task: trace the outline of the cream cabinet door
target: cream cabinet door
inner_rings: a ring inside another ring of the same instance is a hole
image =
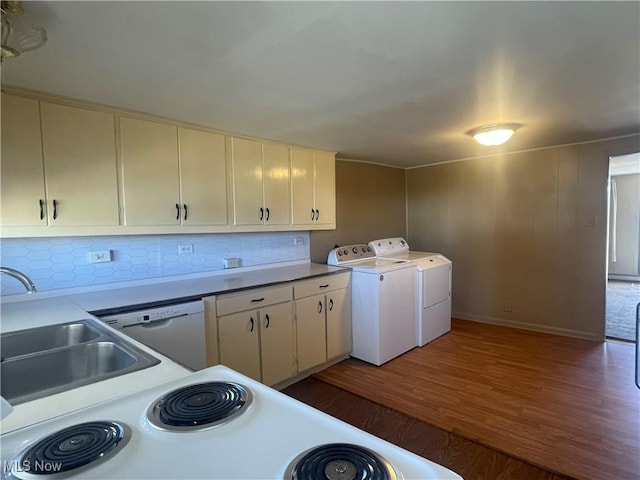
[[[134,118],[120,117],[120,124],[124,211],[126,225],[155,226],[180,225],[180,207],[177,127]]]
[[[1,131],[0,193],[1,209],[0,221],[2,226],[35,226],[47,224],[42,145],[40,122],[39,104],[38,100],[3,93],[1,97]]]
[[[262,144],[256,141],[238,138],[232,138],[232,164],[234,225],[260,225],[264,223],[265,213],[263,203],[263,180],[262,157]]]
[[[292,214],[293,224],[300,225],[310,225],[315,223],[314,184],[314,151],[292,148],[291,151],[291,177],[292,199]]]
[[[258,311],[247,311],[218,317],[218,330],[220,363],[240,372],[256,380],[261,382],[261,374]]]
[[[264,221],[265,225],[286,225],[291,223],[291,207],[290,184],[289,155],[289,147],[285,145],[265,143],[263,146],[263,176],[264,204],[265,212]]]
[[[295,301],[296,315],[296,328],[298,371],[301,372],[327,361],[326,352],[326,332],[324,295],[317,295]]]
[[[179,132],[180,174],[182,207],[181,216],[183,225],[224,225],[228,223],[227,213],[226,158],[225,135],[180,127]]]
[[[327,318],[327,358],[330,359],[341,355],[348,354],[351,350],[352,345],[351,340],[351,304],[347,297],[347,289],[341,289],[326,293]]]
[[[260,328],[262,359],[262,383],[269,385],[274,385],[295,375],[296,371],[295,364],[295,332],[293,320],[293,306],[291,302],[261,308],[259,312],[260,318]]]
[[[314,168],[315,172],[314,183],[314,203],[316,211],[316,224],[335,224],[336,220],[335,189],[335,157],[333,153],[315,151],[314,154]]]
[[[115,144],[115,126],[113,114],[68,106],[41,102],[42,137],[45,165],[49,220],[51,226],[111,226],[119,224],[117,170]]]

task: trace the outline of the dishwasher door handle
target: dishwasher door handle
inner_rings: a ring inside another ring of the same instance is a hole
[[[132,324],[123,326],[123,329],[136,326],[140,326],[146,328],[157,328],[165,326],[171,323],[172,320],[187,316],[189,314],[185,313],[185,314],[178,315],[165,318],[157,320],[148,321],[135,324]]]

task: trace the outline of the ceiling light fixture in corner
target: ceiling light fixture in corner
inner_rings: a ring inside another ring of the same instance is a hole
[[[47,39],[46,30],[42,27],[30,25],[24,17],[24,10],[21,1],[11,0],[3,0],[0,2],[1,16],[1,59],[16,57],[27,51],[37,49],[46,43]]]
[[[500,123],[498,124],[492,124],[479,127],[470,130],[466,133],[474,138],[479,144],[487,146],[495,146],[503,144],[510,139],[516,130],[522,126],[520,124],[512,123]]]

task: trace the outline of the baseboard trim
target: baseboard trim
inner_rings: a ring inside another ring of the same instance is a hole
[[[463,312],[452,312],[452,317],[455,318],[489,324],[545,333],[570,337],[601,342],[604,340],[598,338],[598,336],[592,333],[575,330],[560,328],[510,320],[493,317],[476,315]]]
[[[640,276],[629,275],[609,274],[608,276],[608,280],[619,281],[632,282],[636,282],[640,281]]]

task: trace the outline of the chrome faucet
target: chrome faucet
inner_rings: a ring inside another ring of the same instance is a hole
[[[12,268],[6,267],[0,267],[0,273],[5,273],[18,280],[23,284],[29,294],[33,293],[37,291],[35,286],[31,279],[28,276],[21,272]]]

